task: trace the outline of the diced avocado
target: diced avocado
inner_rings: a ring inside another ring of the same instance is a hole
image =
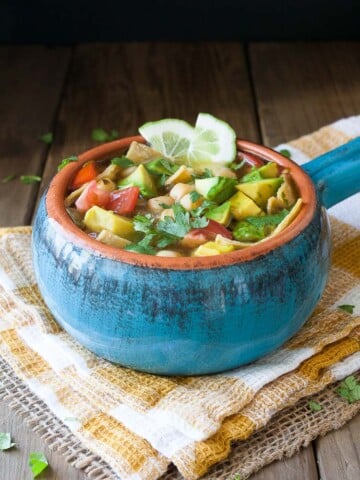
[[[277,178],[279,174],[279,169],[278,165],[274,162],[268,162],[263,166],[259,168],[259,172],[263,178]]]
[[[152,177],[145,168],[143,164],[140,164],[133,173],[121,180],[118,184],[119,187],[128,186],[136,186],[140,188],[140,191],[143,197],[148,198],[156,196],[157,192],[155,183]]]
[[[208,200],[210,200],[220,204],[224,202],[229,199],[236,189],[237,180],[233,178],[223,177],[209,177],[211,178],[199,179],[195,179],[195,187],[196,191],[202,195]]]
[[[232,233],[235,239],[242,242],[253,242],[261,240],[265,238],[265,231],[263,226],[261,227],[255,226],[245,220],[237,223],[234,228]]]
[[[168,160],[161,157],[153,160],[149,162],[144,164],[146,170],[152,174],[157,175],[172,175],[177,169],[178,171],[179,166]]]
[[[235,247],[231,245],[223,245],[213,242],[206,242],[198,247],[193,253],[193,256],[199,257],[216,255],[224,253],[229,253],[235,250]]]
[[[284,178],[278,177],[276,178],[272,178],[264,179],[259,181],[246,183],[241,183],[236,186],[238,190],[244,193],[253,200],[258,205],[262,208],[266,207],[267,200],[272,196],[275,196],[278,189],[283,181]]]
[[[224,203],[217,207],[213,208],[206,213],[206,217],[226,226],[230,223],[231,217],[231,205],[230,201],[228,201]]]
[[[256,216],[263,215],[262,209],[250,198],[245,194],[240,191],[233,195],[230,199],[231,214],[238,220],[241,220],[249,216]]]
[[[245,183],[258,181],[269,178],[275,178],[279,175],[279,170],[278,165],[274,162],[269,162],[261,167],[257,168],[254,167],[248,174],[244,175],[241,179],[241,183]]]
[[[126,239],[133,239],[135,232],[132,221],[128,218],[116,214],[111,211],[105,210],[97,206],[92,206],[86,213],[84,219],[84,223],[87,228],[92,231],[98,233],[103,230],[107,230]]]

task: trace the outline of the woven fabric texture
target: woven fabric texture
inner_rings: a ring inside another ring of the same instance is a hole
[[[315,312],[298,334],[274,353],[248,366],[223,374],[199,377],[161,377],[137,372],[113,365],[97,357],[79,345],[57,325],[43,301],[36,285],[31,262],[30,227],[23,227],[0,230],[0,354],[28,389],[36,394],[60,420],[66,424],[76,438],[108,464],[116,475],[124,479],[155,479],[165,474],[171,461],[186,479],[195,479],[204,474],[215,464],[229,455],[231,442],[253,438],[255,433],[266,426],[275,414],[299,402],[303,397],[321,392],[327,386],[358,370],[360,366],[360,264],[359,257],[360,237],[355,212],[359,210],[359,195],[332,209],[332,221],[334,244],[333,265],[328,286]],[[360,134],[360,116],[338,122],[280,148],[289,148],[294,160],[300,163],[341,144]],[[357,305],[353,315],[336,308],[344,303]]]

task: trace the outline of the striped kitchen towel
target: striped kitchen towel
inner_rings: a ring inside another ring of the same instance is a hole
[[[196,479],[229,454],[231,441],[240,439],[245,440],[269,422],[274,414],[307,396],[323,390],[326,386],[360,369],[360,215],[360,194],[331,209],[334,247],[333,263],[327,288],[313,315],[299,332],[277,351],[247,366],[217,375],[197,377],[161,377],[116,366],[97,357],[79,345],[58,326],[43,301],[36,285],[32,267],[30,241],[31,227],[0,229],[0,354],[22,380],[69,428],[85,445],[107,462],[122,480],[154,480],[165,472],[172,461],[186,479]],[[341,120],[312,134],[278,147],[289,150],[294,161],[303,163],[360,135],[360,116]],[[353,304],[355,308],[352,314],[337,308],[340,304]]]

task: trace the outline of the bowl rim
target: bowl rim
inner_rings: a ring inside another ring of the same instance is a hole
[[[93,160],[100,160],[112,155],[124,153],[132,141],[147,143],[142,136],[131,136],[112,141],[90,149],[78,155],[78,161],[70,163],[58,172],[51,181],[46,194],[45,203],[48,216],[62,227],[63,232],[69,241],[80,247],[90,250],[94,253],[113,260],[137,266],[173,270],[188,270],[209,269],[237,264],[252,260],[288,243],[303,231],[310,223],[315,213],[317,201],[315,188],[311,179],[301,167],[288,158],[269,148],[246,140],[237,139],[236,143],[238,150],[255,154],[269,161],[274,161],[289,170],[296,184],[303,202],[302,209],[292,223],[280,233],[262,242],[244,249],[228,253],[205,257],[164,257],[142,254],[128,251],[104,244],[91,237],[75,225],[68,214],[64,204],[68,185],[75,172],[86,162]]]

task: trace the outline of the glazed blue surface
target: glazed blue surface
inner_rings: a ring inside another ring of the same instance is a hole
[[[178,375],[206,374],[231,369],[254,360],[275,349],[296,333],[313,311],[325,287],[330,265],[330,234],[326,212],[319,202],[309,224],[296,238],[266,254],[246,262],[203,270],[175,270],[142,267],[107,258],[89,249],[75,245],[67,232],[47,215],[44,194],[38,209],[33,230],[33,254],[36,278],[45,301],[60,324],[79,342],[100,356],[122,365],[157,374]],[[309,163],[305,168],[314,180],[320,198],[328,207],[358,191],[360,170],[358,154],[360,143],[358,139]]]
[[[319,207],[310,225],[294,240],[262,257],[240,264],[206,270],[180,271],[139,267],[109,259],[74,245],[56,223],[47,217],[43,198],[37,213],[33,231],[33,250],[35,270],[40,290],[46,302],[60,324],[81,343],[100,356],[117,363],[137,369],[160,374],[183,375],[210,373],[230,369],[258,358],[277,347],[296,332],[312,312],[325,286],[329,265],[329,238],[327,220]]]

